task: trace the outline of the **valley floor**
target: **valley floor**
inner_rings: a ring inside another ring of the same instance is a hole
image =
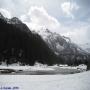
[[[61,74],[65,74],[63,75],[70,74],[79,73],[85,71],[86,71],[87,67],[85,65],[81,65],[74,67],[76,66],[71,67],[71,66],[60,65],[62,66],[53,65],[55,66],[50,66],[38,64],[37,64],[33,66],[23,66],[17,65],[19,66],[15,65],[17,66],[13,65],[15,66],[11,65],[9,66],[3,65],[5,66],[1,65],[0,68],[0,75],[54,75],[58,74],[56,75]]]
[[[1,89],[0,90],[90,90],[90,71],[86,71],[88,72],[84,72],[76,74],[60,75],[0,75],[0,88],[3,88]],[[9,88],[13,88],[11,89],[4,89],[9,87]]]

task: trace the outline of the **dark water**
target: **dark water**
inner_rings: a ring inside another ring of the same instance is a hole
[[[69,74],[73,74],[82,72],[81,71],[76,69],[72,69],[60,68],[56,67],[56,68],[53,69],[55,70],[49,70],[45,71],[41,70],[33,71],[24,71],[20,70],[16,71],[11,69],[4,69],[4,71],[0,72],[0,75],[51,75],[62,74],[66,74],[64,75]]]

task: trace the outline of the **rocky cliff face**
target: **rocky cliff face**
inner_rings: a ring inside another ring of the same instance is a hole
[[[43,39],[47,44],[53,51],[55,54],[63,58],[63,63],[70,64],[71,65],[83,63],[87,63],[88,59],[88,55],[89,55],[87,52],[77,45],[71,41],[71,39],[67,37],[63,36],[59,35],[61,34],[54,33],[50,31],[47,29],[41,29],[43,30],[38,30],[37,32]]]

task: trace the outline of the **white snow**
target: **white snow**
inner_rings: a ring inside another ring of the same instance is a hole
[[[12,69],[17,70],[30,71],[37,71],[38,70],[43,71],[54,70],[54,69],[47,67],[43,67],[31,66],[7,66],[9,67],[5,66],[0,66],[0,69]]]
[[[41,64],[36,62],[34,66],[30,66],[26,65],[24,66],[20,66],[19,63],[15,64],[8,65],[8,66],[4,63],[1,64],[3,65],[0,65],[0,69],[10,69],[17,70],[30,71],[39,71],[37,70],[44,71],[48,71],[55,70],[53,68],[49,67],[46,65]]]
[[[17,70],[30,71],[39,71],[37,70],[44,71],[50,71],[55,70],[55,66],[57,68],[69,69],[73,70],[71,69],[77,69],[82,71],[86,71],[87,70],[87,66],[83,64],[80,65],[75,67],[75,66],[61,65],[56,65],[58,64],[51,66],[49,66],[41,64],[36,62],[34,66],[24,65],[26,66],[20,66],[20,63],[15,63],[7,66],[3,61],[1,66],[0,64],[0,69],[10,69]]]
[[[64,65],[60,65],[60,68],[65,68],[72,69],[76,69],[87,70],[87,66],[83,64],[76,66],[70,66]]]
[[[20,89],[14,89],[17,90],[90,90],[90,71],[86,71],[88,72],[78,73],[80,74],[66,75],[0,75],[0,88],[1,86],[4,87],[17,87]],[[5,90],[7,89],[2,89]]]
[[[20,70],[25,71],[55,71],[56,69],[57,68],[61,70],[61,69],[66,70],[64,69],[70,70],[80,70],[78,71],[82,72],[87,70],[87,66],[82,64],[83,65],[81,65],[74,67],[76,66],[71,67],[73,66],[63,65],[56,65],[58,64],[51,66],[49,66],[41,64],[36,62],[34,66],[24,65],[26,66],[20,66],[20,63],[15,63],[7,66],[3,61],[1,66],[0,64],[0,68],[1,70],[6,69],[12,69],[16,71]],[[74,71],[72,72],[76,73]],[[67,70],[67,72],[68,72],[68,71]]]
[[[77,65],[77,69],[79,69],[86,70],[87,68],[87,66],[83,64],[82,64],[78,66]]]
[[[60,51],[61,51],[65,48],[62,46],[58,43],[56,43],[56,48]]]

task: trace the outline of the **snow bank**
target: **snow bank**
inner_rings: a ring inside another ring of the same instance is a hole
[[[77,69],[82,71],[86,71],[87,70],[87,66],[83,64],[76,66],[70,66],[64,65],[60,65],[59,64],[60,68],[73,69]]]
[[[5,64],[1,65],[0,66],[0,72],[3,70],[4,71],[8,69],[11,70],[9,69],[16,71],[14,72],[22,73],[17,71],[21,71],[24,73],[26,72],[23,72],[24,71],[28,72],[26,71],[30,72],[31,71],[39,71],[48,72],[46,71],[50,72],[51,70],[51,72],[56,74],[57,73],[58,75],[58,73],[62,74],[66,74],[67,73],[68,74],[81,72],[86,71],[87,67],[84,65],[80,65],[76,67],[73,67],[65,65],[61,65],[57,66],[59,65],[49,66],[38,63],[34,63],[36,64],[33,66],[27,66],[29,65],[24,66],[20,66],[18,62],[18,64],[14,64],[6,66]],[[52,72],[52,71],[53,71],[54,72]]]
[[[6,66],[8,65],[4,64],[0,65],[0,69],[10,69],[17,70],[30,71],[39,71],[37,70],[43,71],[47,71],[54,70],[54,69],[49,67],[46,65],[44,65],[39,63],[35,63],[35,65],[34,66],[30,66],[26,65],[25,66],[21,66],[18,64],[13,64]]]
[[[0,86],[5,87],[16,87],[20,88],[17,90],[90,90],[90,71],[86,72],[80,73],[79,74],[67,75],[25,75],[27,76],[23,75],[14,75],[16,76],[12,75],[1,75],[0,78]]]

